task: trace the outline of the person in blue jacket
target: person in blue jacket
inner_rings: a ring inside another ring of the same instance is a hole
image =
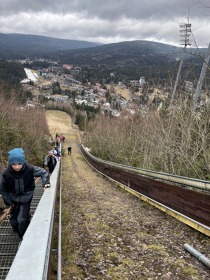
[[[29,164],[25,159],[24,149],[20,148],[15,148],[8,152],[8,167],[2,172],[0,182],[0,193],[6,205],[11,207],[10,214],[10,223],[14,231],[18,233],[19,237],[22,238],[30,222],[31,215],[30,214],[30,210],[31,202],[33,197],[35,186],[35,177],[41,177],[43,187],[45,188],[50,187],[49,175],[47,171],[40,167]]]

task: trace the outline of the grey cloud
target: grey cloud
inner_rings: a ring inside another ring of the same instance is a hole
[[[170,43],[179,44],[179,22],[187,22],[188,10],[189,9],[190,20],[192,23],[192,29],[200,44],[204,45],[208,45],[208,36],[210,32],[210,28],[209,19],[203,11],[210,14],[210,9],[200,9],[199,4],[200,0],[157,0],[153,1],[149,0],[144,1],[136,0],[121,0],[117,1],[109,0],[58,0],[38,0],[34,1],[28,0],[0,0],[1,4],[0,17],[0,32],[5,33],[15,33],[34,34],[60,38],[93,41],[108,43],[130,40],[151,39],[155,41],[170,42]]]
[[[106,19],[113,19],[122,17],[135,18],[137,19],[142,18],[149,18],[153,16],[157,18],[164,18],[168,17],[181,16],[188,13],[188,8],[190,8],[190,13],[194,14],[196,5],[193,0],[175,0],[171,1],[165,0],[157,0],[153,1],[149,0],[144,1],[134,0],[127,1],[127,0],[114,1],[112,0],[87,0],[59,0],[61,1],[53,0],[38,0],[34,1],[20,0],[1,0],[1,9],[0,13],[18,13],[22,11],[27,12],[36,12],[43,11],[55,13],[60,13],[64,14],[69,13],[80,13],[88,17],[92,17],[95,16]],[[200,10],[199,12],[200,16],[202,14]],[[199,11],[196,11],[197,16]]]

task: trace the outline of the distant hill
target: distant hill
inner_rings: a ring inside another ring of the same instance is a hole
[[[96,43],[76,40],[60,39],[42,36],[33,35],[15,34],[4,34],[0,33],[0,59],[8,59],[19,58],[32,57],[36,56],[40,57],[50,52],[61,51],[65,50],[76,49],[87,48],[97,46],[102,44]]]
[[[106,65],[110,67],[114,66],[119,68],[127,67],[134,68],[154,66],[162,66],[170,64],[172,62],[176,61],[177,57],[177,53],[181,53],[185,60],[191,56],[182,50],[184,49],[173,46],[156,42],[142,40],[130,41],[108,44],[103,44],[84,41],[60,39],[42,36],[17,34],[4,34],[0,33],[0,59],[4,60],[7,59],[17,59],[26,58],[43,57],[59,61],[62,63],[68,63],[80,66],[86,65],[91,66],[100,66]],[[201,50],[206,52],[206,49]]]
[[[129,41],[110,44],[106,44],[90,48],[70,50],[60,51],[53,53],[48,53],[48,57],[54,59],[63,63],[69,63],[79,65],[87,65],[91,66],[100,65],[105,65],[121,67],[144,67],[151,66],[166,65],[177,60],[178,53],[182,53],[184,59],[190,58],[191,55],[184,52],[181,48],[161,43],[149,41],[141,40],[135,41]]]

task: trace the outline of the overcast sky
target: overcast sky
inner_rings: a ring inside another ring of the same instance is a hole
[[[198,46],[208,46],[210,39],[210,0],[106,0],[7,0],[0,0],[0,33],[16,33],[40,35],[57,38],[89,41],[93,42],[110,43],[135,40],[150,40],[175,45],[179,45],[180,41],[179,32],[179,24],[190,22],[192,25],[192,32]],[[201,5],[200,2],[206,6]]]

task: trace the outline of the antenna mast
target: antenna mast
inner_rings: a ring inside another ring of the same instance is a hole
[[[183,23],[179,24],[180,30],[179,29],[180,35],[180,45],[184,46],[184,50],[185,50],[187,46],[191,45],[190,41],[191,25],[188,20],[188,23]],[[174,98],[176,91],[177,86],[180,74],[183,63],[183,59],[180,60],[179,68],[177,74],[176,80],[174,86],[170,103],[170,107],[172,106]]]

